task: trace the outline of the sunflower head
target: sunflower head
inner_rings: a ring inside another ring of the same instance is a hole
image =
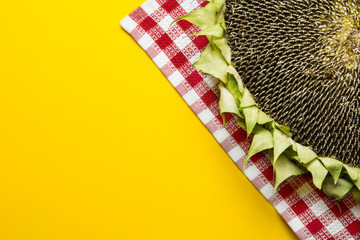
[[[359,150],[360,146],[359,101],[359,59],[360,55],[359,4],[357,0],[323,0],[319,1],[297,0],[288,1],[270,0],[266,1],[254,0],[227,0],[226,7],[225,21],[227,28],[227,39],[232,52],[232,59],[246,86],[253,95],[260,109],[273,118],[279,123],[290,127],[294,140],[313,149],[316,153],[324,157],[333,157],[353,166],[360,167],[360,159]]]
[[[359,2],[355,0],[264,0],[211,0],[205,7],[180,18],[189,21],[203,29],[198,34],[207,36],[210,42],[194,66],[205,74],[209,74],[219,80],[220,97],[219,106],[222,114],[226,112],[235,114],[239,123],[253,138],[244,166],[249,158],[260,151],[267,149],[276,174],[275,189],[287,178],[308,172],[312,174],[314,185],[335,199],[340,199],[350,191],[360,202],[360,110],[359,67],[360,61]]]

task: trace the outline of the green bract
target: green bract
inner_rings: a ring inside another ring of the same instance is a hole
[[[186,20],[198,26],[203,29],[196,35],[206,35],[210,42],[208,46],[202,53],[200,58],[194,65],[194,67],[206,74],[212,75],[220,81],[218,85],[220,90],[221,97],[219,103],[220,110],[223,117],[226,112],[236,114],[238,125],[244,128],[248,134],[254,134],[253,139],[248,153],[244,163],[244,168],[250,157],[264,150],[269,150],[270,159],[274,169],[276,179],[274,189],[275,191],[282,182],[291,176],[295,176],[310,172],[313,178],[313,182],[316,187],[323,190],[324,193],[338,201],[350,191],[356,199],[360,202],[360,169],[351,167],[333,158],[323,158],[318,156],[310,148],[297,143],[291,139],[289,127],[280,125],[258,108],[250,92],[244,85],[240,76],[231,63],[231,51],[226,40],[226,31],[224,15],[225,9],[225,0],[211,0],[206,6],[187,15],[181,17],[176,20]]]

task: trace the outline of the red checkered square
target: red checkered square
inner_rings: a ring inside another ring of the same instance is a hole
[[[191,87],[193,87],[203,80],[202,76],[198,73],[199,72],[195,70],[195,71],[186,78],[187,82],[189,83]]]
[[[180,68],[181,67],[187,62],[188,62],[188,60],[184,55],[182,52],[180,52],[176,54],[171,60],[172,64],[173,63],[176,68]]]
[[[189,22],[185,20],[181,20],[176,23],[184,30],[182,31],[185,31],[194,25]]]
[[[272,167],[269,167],[265,169],[262,173],[269,182],[272,182],[270,181],[274,180],[274,172]]]
[[[208,106],[217,101],[218,101],[218,96],[213,92],[215,91],[209,90],[208,92],[204,94],[201,98],[206,105]]]
[[[162,50],[169,46],[169,45],[173,43],[173,42],[170,38],[165,32],[157,41],[156,39],[156,42],[161,49]]]
[[[260,168],[261,164],[258,164],[261,160],[264,158],[265,158],[265,156],[263,152],[260,152],[251,157],[251,161],[255,164],[257,164]]]
[[[247,135],[246,131],[241,128],[238,128],[238,130],[232,134],[233,137],[236,141],[238,143],[245,141],[247,139]]]
[[[209,42],[206,36],[197,36],[193,41],[193,42],[197,47],[200,50],[206,49],[205,48],[208,44]]]
[[[178,2],[175,0],[169,0],[165,2],[161,7],[169,13],[173,11],[173,10],[179,6],[180,6]]]
[[[302,200],[299,201],[293,205],[291,207],[294,212],[298,215],[302,214],[304,212],[308,209],[308,207],[304,201]]]
[[[170,12],[169,13],[170,16],[174,19],[176,19],[187,14],[187,13],[181,5],[178,6]]]
[[[156,26],[158,24],[149,16],[147,17],[143,20],[141,22],[139,25],[146,31],[148,31],[152,28]]]
[[[201,7],[205,7],[209,2],[210,1],[203,1],[200,5]]]
[[[282,198],[286,199],[288,197],[292,194],[293,194],[295,189],[288,183],[285,182],[285,183],[280,186],[279,185],[278,194],[279,194],[283,197]]]
[[[342,201],[339,201],[338,204],[333,204],[333,205],[330,209],[335,215],[335,216],[339,218],[340,217],[345,213],[346,213],[350,210],[349,209]]]
[[[232,117],[233,116],[229,113],[224,113],[225,119],[225,125],[227,125],[231,119]],[[220,122],[223,124],[223,116],[222,118],[221,114],[218,114],[216,117],[219,121]]]
[[[356,235],[360,237],[359,234],[360,236],[360,221],[357,219],[348,226],[346,228],[349,232],[351,235],[356,236]]]
[[[317,219],[314,220],[307,225],[306,226],[310,232],[314,234],[317,233],[324,227],[322,223]]]

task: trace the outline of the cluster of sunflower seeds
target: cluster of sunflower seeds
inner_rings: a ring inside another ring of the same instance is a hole
[[[273,118],[277,123],[289,126],[294,140],[304,145],[309,146],[321,157],[333,157],[353,166],[360,167],[360,129],[359,120],[360,102],[359,89],[360,27],[359,22],[360,2],[355,0],[226,0],[225,22],[227,29],[227,40],[232,52],[232,61],[247,87],[253,95],[260,109]]]

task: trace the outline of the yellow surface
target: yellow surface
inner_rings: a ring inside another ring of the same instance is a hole
[[[21,1],[2,1],[0,9],[1,49],[0,72],[0,240],[45,240],[62,239],[66,240],[168,239],[295,239],[294,235],[274,209],[245,178],[144,52],[119,26],[119,21],[143,2],[141,0],[121,1]]]

